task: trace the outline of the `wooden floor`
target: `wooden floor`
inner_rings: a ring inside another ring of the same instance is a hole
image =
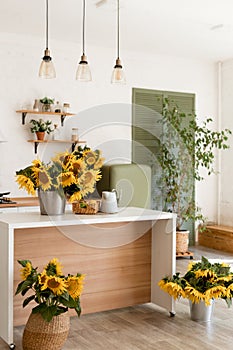
[[[150,304],[146,304],[138,306],[93,314],[83,315],[79,319],[75,317],[71,319],[71,328],[69,336],[63,350],[138,350],[167,350],[184,349],[195,350],[199,349],[210,350],[233,350],[233,308],[228,309],[223,300],[217,300],[215,307],[213,320],[209,323],[198,323],[190,320],[188,302],[187,300],[181,300],[176,303],[176,316],[171,318],[166,310]],[[220,258],[233,263],[233,254],[225,253],[203,247],[191,247],[190,250],[194,252],[194,259],[198,259],[203,255],[209,258]],[[22,350],[21,342],[23,327],[16,327],[14,331],[15,342],[17,350]],[[181,258],[183,259],[177,259],[177,271],[185,272],[190,259]],[[0,350],[8,349],[8,346],[0,340]]]

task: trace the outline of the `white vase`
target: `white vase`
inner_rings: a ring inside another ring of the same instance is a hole
[[[57,191],[46,191],[38,190],[38,196],[40,205],[40,209],[41,215],[61,215],[65,213],[66,198],[61,197]]]
[[[206,306],[204,301],[200,301],[199,303],[193,303],[190,301],[189,300],[190,310],[190,315],[192,320],[200,322],[207,322],[211,321],[214,307],[215,301],[216,300],[212,299],[210,301],[210,305]]]

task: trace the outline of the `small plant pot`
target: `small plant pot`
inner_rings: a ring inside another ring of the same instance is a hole
[[[50,112],[51,110],[51,105],[49,104],[42,104],[42,111],[45,112]]]
[[[37,140],[43,141],[45,137],[45,132],[36,132],[37,138]]]
[[[185,230],[180,230],[182,231],[176,231],[176,253],[184,253],[188,252],[189,240],[189,231]]]

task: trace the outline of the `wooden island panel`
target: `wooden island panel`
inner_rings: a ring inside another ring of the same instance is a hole
[[[68,273],[75,274],[79,272],[86,275],[83,293],[81,299],[82,313],[89,313],[134,305],[149,302],[151,299],[151,229],[139,238],[125,245],[109,248],[101,248],[86,246],[67,237],[62,230],[56,227],[42,227],[38,228],[15,229],[14,259],[14,290],[16,290],[17,285],[20,281],[20,271],[21,267],[16,260],[23,259],[30,259],[34,267],[38,266],[38,272],[42,270],[49,260],[56,256],[64,267],[63,271],[66,276]],[[19,295],[14,297],[14,325],[20,325],[25,324],[32,308],[33,304],[29,305],[23,309],[22,304],[24,299]],[[109,224],[109,230],[113,230],[113,225],[118,226],[119,233],[123,234],[128,228],[127,224],[119,226],[119,224]],[[77,231],[82,230],[82,226],[78,226]]]

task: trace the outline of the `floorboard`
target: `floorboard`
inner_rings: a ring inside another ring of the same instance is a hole
[[[212,321],[208,323],[198,323],[190,320],[188,300],[179,300],[176,304],[176,316],[171,318],[167,311],[150,303],[137,306],[124,308],[115,310],[84,315],[79,318],[75,317],[71,318],[71,325],[70,334],[62,350],[153,350],[187,350],[197,350],[201,349],[210,350],[233,350],[233,308],[228,309],[223,300],[217,300]],[[204,247],[197,246],[189,248],[194,254],[194,260],[200,259],[202,255],[214,259],[223,259],[233,264],[233,254],[221,252]],[[23,327],[14,327],[14,333],[16,350],[22,350],[21,343]],[[189,258],[179,258],[177,261],[177,271],[184,273],[190,261]],[[7,350],[8,346],[0,338],[0,350]]]

